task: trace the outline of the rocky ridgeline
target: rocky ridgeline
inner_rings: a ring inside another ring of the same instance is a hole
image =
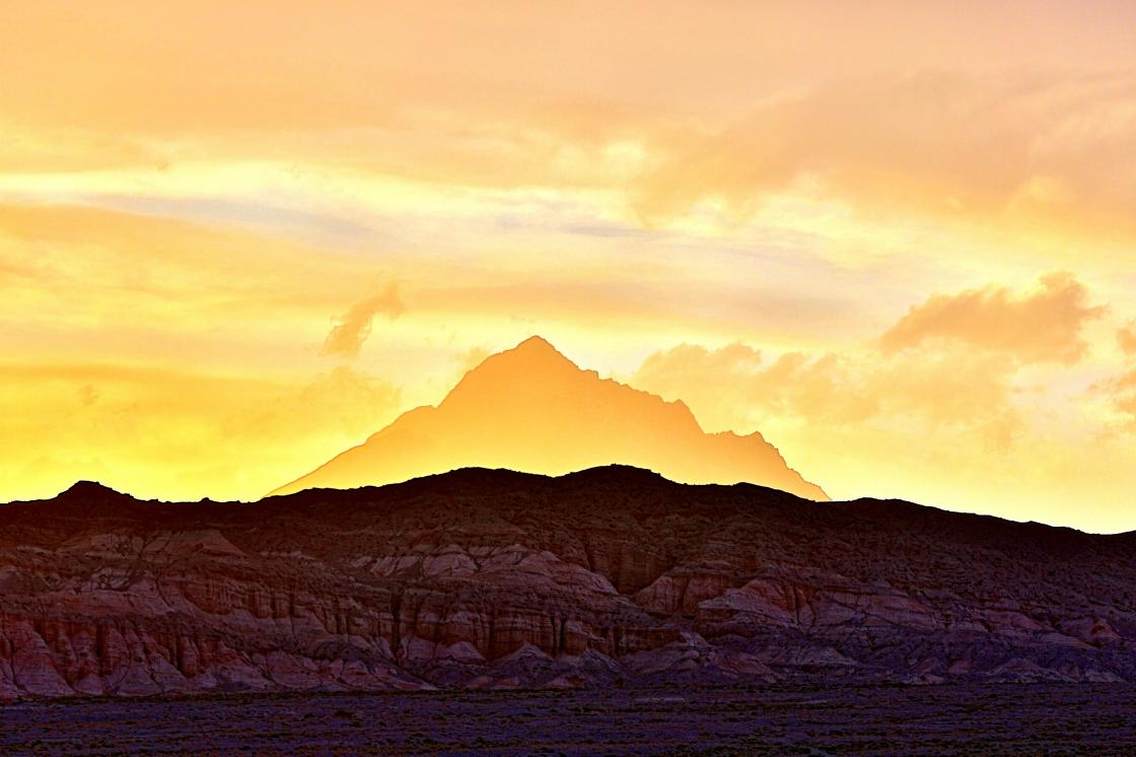
[[[560,687],[803,680],[938,683],[956,680],[1136,680],[1136,535],[1092,536],[1070,530],[950,513],[899,502],[815,503],[756,486],[685,486],[637,469],[610,466],[558,478],[472,469],[381,488],[314,490],[252,503],[144,503],[93,484],[80,484],[52,500],[0,506],[0,698],[250,691],[488,687]]]

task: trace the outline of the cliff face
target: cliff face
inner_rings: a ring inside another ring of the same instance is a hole
[[[433,686],[557,686],[804,679],[939,682],[953,680],[1136,680],[1136,537],[1106,536],[943,512],[900,502],[815,503],[756,486],[685,486],[637,469],[611,466],[553,479],[504,471],[465,470],[391,486],[350,491],[314,490],[252,504],[140,502],[92,484],[80,484],[53,500],[0,506],[0,698],[238,690],[425,688]]]
[[[468,373],[437,407],[423,407],[410,411],[360,445],[342,453],[314,471],[274,491],[278,495],[315,487],[348,488],[401,481],[458,467],[500,467],[553,475],[619,462],[653,470],[673,480],[694,483],[734,483],[745,480],[818,500],[828,499],[823,490],[789,467],[777,449],[758,434],[739,436],[732,433],[706,434],[687,407],[580,369],[544,340],[534,336],[513,349],[491,356]]]

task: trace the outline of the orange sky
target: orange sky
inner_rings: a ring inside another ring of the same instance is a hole
[[[407,408],[437,401],[476,359],[539,332],[579,364],[689,404],[707,430],[760,431],[835,498],[872,494],[1102,531],[1136,529],[1136,86],[1136,6],[1129,2],[458,3],[98,2],[4,3],[0,22],[0,499],[51,495],[77,478],[95,478],[146,497],[256,497],[360,440]]]

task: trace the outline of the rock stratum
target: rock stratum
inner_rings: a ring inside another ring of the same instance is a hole
[[[1136,681],[1136,535],[1095,536],[1065,529],[941,511],[898,501],[814,502],[755,485],[682,485],[633,467],[611,466],[553,478],[501,470],[467,469],[379,488],[309,491],[250,503],[147,503],[90,483],[80,483],[52,500],[0,505],[0,699],[227,691],[423,689],[434,687],[561,687],[789,681],[939,683],[953,681]]]
[[[617,462],[657,471],[670,479],[690,483],[758,483],[816,500],[828,500],[824,491],[790,468],[778,450],[758,433],[742,436],[729,432],[706,434],[685,403],[671,402],[578,367],[542,338],[533,336],[510,350],[492,355],[467,373],[438,406],[425,406],[409,411],[359,445],[340,454],[317,469],[271,493],[284,494],[316,487],[348,488],[397,482],[463,467],[500,468],[555,475]]]

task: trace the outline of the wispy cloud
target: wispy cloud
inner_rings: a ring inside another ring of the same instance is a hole
[[[397,283],[391,282],[382,291],[355,304],[341,316],[326,338],[322,350],[322,354],[352,358],[358,355],[364,343],[371,333],[375,316],[383,316],[391,320],[396,319],[405,312],[405,306],[399,294]]]

